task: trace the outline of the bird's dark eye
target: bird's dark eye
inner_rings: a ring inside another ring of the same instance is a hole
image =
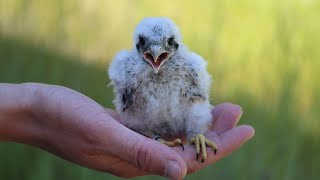
[[[145,44],[145,39],[141,36],[139,36],[139,42],[141,46],[144,46]]]
[[[170,37],[172,38],[169,38],[167,44],[168,42],[168,45],[172,46],[174,43],[174,37]]]

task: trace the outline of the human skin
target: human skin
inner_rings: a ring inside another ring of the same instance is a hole
[[[195,150],[191,145],[185,145],[184,151],[179,147],[171,148],[143,136],[123,126],[119,117],[116,112],[110,109],[106,109],[88,97],[73,90],[60,86],[33,83],[13,84],[0,83],[0,141],[10,141],[27,144],[43,149],[67,160],[92,169],[110,173],[117,176],[128,178],[150,174],[155,174],[172,179],[181,179],[188,173],[193,173],[219,160],[228,155],[237,149],[254,135],[254,129],[247,125],[235,126],[241,117],[242,111],[240,106],[228,103],[220,104],[212,111],[213,115],[212,128],[204,135],[218,144],[218,150],[216,156],[208,147],[208,155],[206,161],[203,163],[196,161]]]

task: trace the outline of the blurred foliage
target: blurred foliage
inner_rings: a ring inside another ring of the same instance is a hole
[[[72,88],[85,94],[105,106],[111,107],[112,92],[111,87],[107,87],[108,80],[106,74],[107,65],[118,50],[132,48],[132,36],[135,25],[145,16],[166,16],[172,18],[178,25],[188,46],[209,61],[208,68],[214,79],[214,84],[211,95],[213,104],[229,101],[239,104],[244,108],[244,114],[241,122],[253,125],[256,130],[255,138],[234,154],[216,164],[188,177],[188,179],[264,179],[317,179],[320,175],[318,168],[320,161],[319,148],[320,118],[320,53],[318,49],[320,44],[320,24],[317,19],[320,15],[320,1],[312,0],[241,0],[237,1],[227,0],[172,1],[166,0],[145,1],[123,0],[116,1],[104,0],[0,0],[0,82],[10,82],[14,83],[30,81],[57,84]],[[110,175],[90,170],[67,162],[40,150],[23,145],[8,143],[0,143],[0,179],[49,179],[119,179]],[[156,177],[150,176],[138,179],[153,179]]]

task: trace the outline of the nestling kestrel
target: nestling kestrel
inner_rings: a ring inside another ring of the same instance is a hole
[[[195,144],[197,157],[202,150],[202,163],[206,158],[206,145],[211,147],[215,153],[218,146],[203,135],[208,129],[211,123],[212,117],[211,111],[212,107],[209,101],[209,91],[211,82],[211,78],[206,69],[206,61],[196,53],[189,51],[182,41],[179,31],[175,24],[169,18],[146,18],[137,25],[134,35],[134,47],[129,51],[122,51],[118,53],[111,63],[109,70],[109,75],[116,96],[114,101],[116,108],[125,126],[141,134],[154,139],[168,146],[183,146],[181,140],[167,141],[169,137],[186,137],[191,144]]]

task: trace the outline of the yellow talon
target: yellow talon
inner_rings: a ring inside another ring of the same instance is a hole
[[[211,147],[214,152],[215,155],[217,150],[217,145],[212,141],[206,138],[204,135],[200,134],[190,139],[190,144],[195,144],[196,152],[196,158],[197,160],[200,153],[200,147],[202,151],[202,164],[206,158],[207,154],[206,149],[206,145],[210,147]]]
[[[181,139],[177,139],[173,141],[166,141],[158,137],[159,138],[154,139],[161,143],[166,145],[170,147],[181,146],[184,151],[184,147],[182,143]]]

